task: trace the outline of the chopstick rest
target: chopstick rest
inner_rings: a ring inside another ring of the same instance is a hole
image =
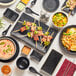
[[[57,76],[73,76],[74,73],[76,69],[76,65],[68,60],[66,59],[65,59],[60,69],[56,75]]]

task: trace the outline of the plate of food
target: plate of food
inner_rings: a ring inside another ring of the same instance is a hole
[[[1,37],[0,38],[0,62],[11,62],[12,61],[18,56],[19,52],[19,46],[16,40],[11,37],[5,36]]]
[[[70,54],[74,54],[73,55],[75,54],[76,56],[76,25],[70,25],[72,26],[65,27],[62,31],[60,35],[59,42],[60,40],[59,44],[60,42],[60,45],[64,51],[65,51]]]
[[[33,48],[39,51],[39,52],[46,53],[47,52],[55,37],[58,31],[57,30],[46,25],[40,22],[29,16],[24,13],[23,13],[18,21],[15,26],[11,33],[12,35],[20,39],[21,40],[22,40],[28,44]]]
[[[65,0],[65,1],[62,7],[62,10],[66,12],[70,15],[74,15],[76,12],[76,0]]]
[[[0,0],[0,5],[5,6],[7,6],[12,4],[17,0]]]
[[[54,27],[58,29],[60,29],[64,27],[64,25],[65,27],[68,22],[68,18],[66,14],[62,12],[58,12],[54,14],[52,18],[52,22]]]

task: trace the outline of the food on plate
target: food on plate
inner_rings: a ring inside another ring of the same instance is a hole
[[[10,66],[6,65],[4,65],[1,69],[1,70],[4,75],[9,75],[7,74],[11,73],[11,69]]]
[[[41,40],[41,44],[44,43],[44,48],[50,44],[52,42],[50,42],[53,38],[54,31],[50,36],[49,33],[50,32],[45,32],[45,33],[42,38]]]
[[[56,27],[62,27],[66,25],[68,21],[67,16],[63,13],[59,12],[55,14],[52,19],[53,22]]]
[[[63,33],[63,34],[61,38],[62,42],[62,44],[63,44],[65,48],[67,48],[68,51],[75,51],[76,53],[76,28],[69,28],[64,32]]]
[[[29,4],[27,3],[31,0],[22,0],[20,1],[24,3],[25,4]]]
[[[8,59],[12,57],[15,53],[15,46],[13,42],[7,39],[4,39],[0,40],[0,58],[3,59]]]
[[[20,12],[23,10],[24,10],[25,6],[26,5],[21,2],[19,2],[16,7],[16,10]]]
[[[26,55],[30,55],[29,54],[31,50],[32,49],[26,46],[25,45],[22,49],[22,54]]]
[[[62,9],[66,8],[67,6],[72,12],[72,9],[73,11],[76,6],[76,0],[67,0],[66,3],[66,4]]]
[[[40,23],[38,27],[37,25],[34,20],[34,22],[23,21],[25,22],[19,21],[18,22],[22,23],[22,27],[20,29],[12,31],[15,32],[21,31],[22,32],[27,31],[27,34],[23,35],[18,35],[21,37],[27,37],[33,39],[36,43],[36,49],[37,47],[37,42],[40,41],[41,41],[41,45],[43,43],[46,48],[50,43],[50,42],[53,38],[54,31],[50,36],[50,33],[48,31],[49,31],[50,27],[48,28],[47,33],[46,31],[44,34],[43,29],[40,25]],[[44,42],[44,40],[45,40],[45,41]]]

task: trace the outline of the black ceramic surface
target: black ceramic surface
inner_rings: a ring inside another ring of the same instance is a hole
[[[0,0],[0,3],[8,3],[14,1],[12,0]]]
[[[62,57],[62,55],[58,52],[54,50],[52,50],[44,64],[41,69],[42,70],[47,73],[50,74],[52,74],[56,67]]]
[[[9,59],[6,60],[0,59],[0,62],[10,62],[14,60],[14,58],[15,60],[19,53],[19,45],[16,40],[11,37],[5,36],[2,37],[0,37],[0,41],[2,39],[6,39],[10,40],[14,42],[16,46],[16,51],[14,55],[15,56],[13,56]]]
[[[67,6],[67,8],[64,8],[63,11],[65,11],[67,14],[68,12],[69,14],[70,10]],[[75,7],[73,11],[72,12],[71,10],[71,15],[75,15],[76,11],[76,9]],[[63,3],[62,9],[66,4],[67,0],[65,0],[64,5]]]
[[[46,11],[53,12],[59,7],[59,0],[43,0],[43,7]]]
[[[19,14],[18,14],[12,10],[8,8],[7,8],[5,12],[4,11],[4,16],[10,20],[12,21],[16,21],[17,17],[18,19]]]
[[[53,39],[51,40],[51,44],[44,49],[41,49],[45,46],[41,45],[40,46],[41,42],[39,40],[37,43],[37,49],[36,46],[35,41],[33,39],[26,37],[19,37],[19,35],[23,35],[27,34],[28,31],[22,32],[24,33],[18,32],[12,32],[19,29],[22,27],[22,24],[17,22],[14,28],[11,33],[12,35],[20,39],[21,40],[25,41],[25,42],[35,49],[43,53],[46,53],[48,50],[54,39],[57,34],[58,31],[52,28],[51,27],[49,31],[51,35],[52,32],[54,32]],[[32,22],[34,22],[34,18],[33,18],[29,16],[24,13],[23,13],[20,18],[19,21],[24,21],[24,20]],[[43,32],[46,32],[48,28],[48,26],[42,23],[40,23],[43,28]],[[36,21],[36,22],[38,26],[38,21]]]
[[[62,43],[61,38],[63,34],[63,32],[64,32],[69,28],[74,28],[72,27],[76,28],[76,25],[71,25],[67,27],[66,27],[61,31],[59,39],[60,46],[63,50],[65,52],[68,54],[72,55],[76,55],[76,52],[74,51],[69,50],[71,51],[69,51],[66,49]]]
[[[18,68],[22,70],[24,70],[28,68],[29,64],[30,64],[28,59],[25,57],[21,57],[17,60],[17,64],[16,62]]]
[[[42,55],[36,51],[34,49],[33,51],[30,56],[32,56],[30,57],[36,60],[39,61],[42,59],[43,55]]]

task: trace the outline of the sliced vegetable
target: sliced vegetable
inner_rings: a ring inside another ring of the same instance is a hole
[[[5,43],[6,42],[1,42],[0,45],[4,45]]]

